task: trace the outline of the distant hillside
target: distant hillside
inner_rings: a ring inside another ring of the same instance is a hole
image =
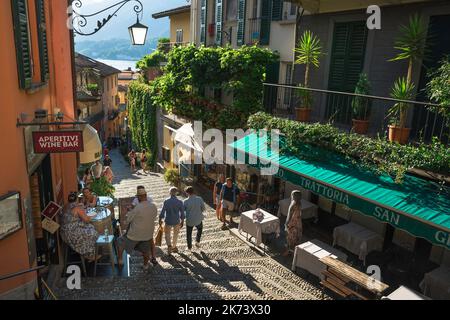
[[[76,51],[80,53],[95,59],[122,60],[139,60],[144,56],[152,52],[157,46],[158,41],[157,37],[152,39],[147,39],[145,46],[134,46],[130,43],[130,39],[113,39],[93,41],[89,40],[85,41],[76,42]]]

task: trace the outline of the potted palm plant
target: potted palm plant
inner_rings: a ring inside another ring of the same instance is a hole
[[[427,27],[420,15],[416,14],[410,17],[408,25],[401,26],[401,36],[397,39],[395,48],[401,52],[390,61],[408,60],[408,70],[406,78],[397,80],[394,85],[391,96],[405,97],[414,98],[413,91],[415,87],[412,81],[413,67],[415,63],[426,58],[428,50],[426,45],[427,35]],[[404,103],[397,103],[391,109],[389,114],[397,117],[394,121],[395,124],[389,126],[389,140],[402,143],[406,143],[409,137],[410,129],[406,128],[407,122],[409,105]],[[390,139],[395,137],[401,137],[400,141]],[[408,136],[405,138],[406,133]]]
[[[352,118],[353,126],[353,132],[360,134],[366,134],[368,130],[369,124],[368,118],[370,114],[371,102],[368,98],[357,96],[353,98],[351,106],[352,106],[352,112],[353,120]],[[361,73],[357,84],[355,90],[355,94],[370,95],[370,85],[367,74]]]
[[[322,49],[320,41],[310,30],[306,30],[302,36],[295,51],[297,55],[295,64],[305,64],[304,88],[309,88],[309,77],[311,65],[318,68],[320,64],[319,58],[322,54]],[[296,108],[296,116],[298,121],[307,122],[310,120],[311,108],[313,102],[311,92],[307,90],[302,89],[299,90],[301,99],[300,100],[302,104]]]
[[[406,127],[406,117],[408,110],[411,106],[411,104],[404,102],[398,102],[390,108],[388,112],[388,116],[391,120],[391,124],[389,126],[389,141],[393,142],[397,142],[401,144],[406,144],[408,140],[411,129]],[[408,82],[408,80],[404,77],[399,79],[395,82],[391,92],[391,97],[398,100],[412,100],[414,96],[415,87],[413,83]]]

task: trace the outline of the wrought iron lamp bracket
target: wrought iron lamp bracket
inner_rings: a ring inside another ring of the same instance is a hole
[[[124,0],[117,3],[99,11],[91,14],[81,14],[79,11],[83,6],[82,0],[75,0],[72,5],[71,16],[71,25],[75,34],[83,36],[88,36],[93,35],[102,29],[113,17],[117,16],[118,11],[119,11],[127,4],[131,2],[136,2],[133,9],[137,16],[138,20],[140,15],[142,15],[143,11],[143,3],[139,0]],[[95,17],[109,11],[112,11],[108,16],[102,19],[97,20],[97,25],[94,31],[88,32],[82,31],[89,24],[89,19]]]

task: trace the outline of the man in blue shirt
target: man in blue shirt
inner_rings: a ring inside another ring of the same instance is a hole
[[[176,253],[178,252],[177,243],[179,232],[183,226],[185,217],[183,205],[183,202],[176,197],[177,192],[178,192],[177,188],[173,187],[170,190],[170,198],[166,199],[163,204],[159,219],[159,224],[162,225],[163,219],[165,224],[164,229],[166,242],[168,246],[168,254]],[[173,231],[173,241],[171,241],[171,234]]]
[[[188,196],[188,198],[184,202],[184,208],[186,216],[187,235],[187,239],[188,249],[191,250],[192,248],[192,235],[194,226],[197,230],[196,241],[196,246],[199,250],[201,247],[200,242],[203,229],[203,224],[204,216],[203,212],[206,211],[204,202],[202,198],[194,194],[194,187],[189,187],[185,190]]]

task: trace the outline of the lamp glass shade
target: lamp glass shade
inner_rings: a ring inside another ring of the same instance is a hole
[[[137,23],[129,27],[129,31],[132,44],[135,45],[145,45],[146,38],[148,30],[148,27],[142,24],[141,24],[138,19]]]

